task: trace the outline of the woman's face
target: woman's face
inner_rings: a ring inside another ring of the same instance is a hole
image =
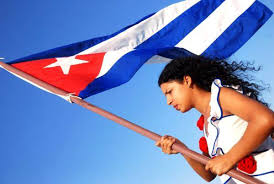
[[[192,108],[193,108],[192,101],[192,94],[191,81],[188,81],[188,78],[187,80],[181,81],[174,80],[161,84],[161,86],[160,87],[164,95],[166,96],[167,102],[168,105],[172,105],[175,109],[182,112],[186,112]]]

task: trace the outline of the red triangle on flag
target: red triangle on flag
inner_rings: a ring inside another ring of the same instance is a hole
[[[23,62],[12,64],[12,66],[33,76],[34,77],[63,90],[67,92],[72,93],[79,95],[80,91],[86,88],[86,86],[94,80],[98,75],[100,71],[104,57],[105,53],[98,53],[94,54],[80,55],[69,57],[57,58],[43,59]]]

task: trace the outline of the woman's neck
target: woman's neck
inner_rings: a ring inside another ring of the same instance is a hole
[[[210,107],[209,102],[210,104],[211,93],[196,86],[197,87],[195,87],[193,92],[194,92],[193,100],[194,108],[196,108],[200,113],[205,115],[209,113],[210,113]]]

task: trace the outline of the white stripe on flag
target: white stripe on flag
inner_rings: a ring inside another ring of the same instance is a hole
[[[110,51],[105,54],[101,68],[101,69],[97,77],[95,78],[98,78],[102,76],[107,73],[114,64],[124,55],[129,52],[127,49],[119,49],[121,50],[114,51]]]
[[[78,55],[96,53],[103,52],[107,52],[113,50],[126,49],[131,50],[139,45],[148,39],[164,27],[171,22],[177,17],[187,10],[200,1],[201,0],[186,0],[188,1],[183,1],[169,6],[163,9],[156,13],[152,16],[120,33],[114,37],[111,38],[77,54]]]
[[[207,19],[206,19],[186,36],[183,40],[179,42],[176,46],[177,47],[183,48],[195,54],[200,55],[227,29],[235,20],[253,4],[256,0],[226,0],[212,13],[211,13]]]

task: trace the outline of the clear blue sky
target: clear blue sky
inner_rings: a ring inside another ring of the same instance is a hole
[[[86,110],[76,105],[70,104],[62,99],[39,89],[15,77],[3,70],[0,70],[0,79],[1,83],[0,100],[0,184],[7,184],[125,184],[162,184],[205,183],[187,164],[180,155],[164,155],[158,148],[154,146],[154,142],[102,117]],[[29,0],[21,1],[9,0],[0,2],[0,57],[5,57],[7,61],[45,50],[83,40],[112,33],[127,25],[133,23],[144,16],[180,0],[118,0],[114,1],[84,0],[73,1],[55,0]],[[178,138],[191,148],[198,151],[198,141],[202,134],[195,125],[199,115],[195,110],[182,114],[167,106],[164,97],[157,85],[158,76],[165,64],[150,64],[141,68],[131,81],[119,87],[88,98],[89,102],[112,112],[161,135],[168,134]],[[263,70],[256,75],[259,80],[263,80],[271,86],[270,91],[264,93],[265,100],[272,104],[271,108],[273,109],[274,99],[273,83],[274,57],[273,47],[274,43],[274,16],[232,57],[233,59],[254,61],[258,65],[263,65]],[[272,11],[274,10],[274,2],[269,0],[262,0]],[[220,183],[218,179],[211,183]]]

